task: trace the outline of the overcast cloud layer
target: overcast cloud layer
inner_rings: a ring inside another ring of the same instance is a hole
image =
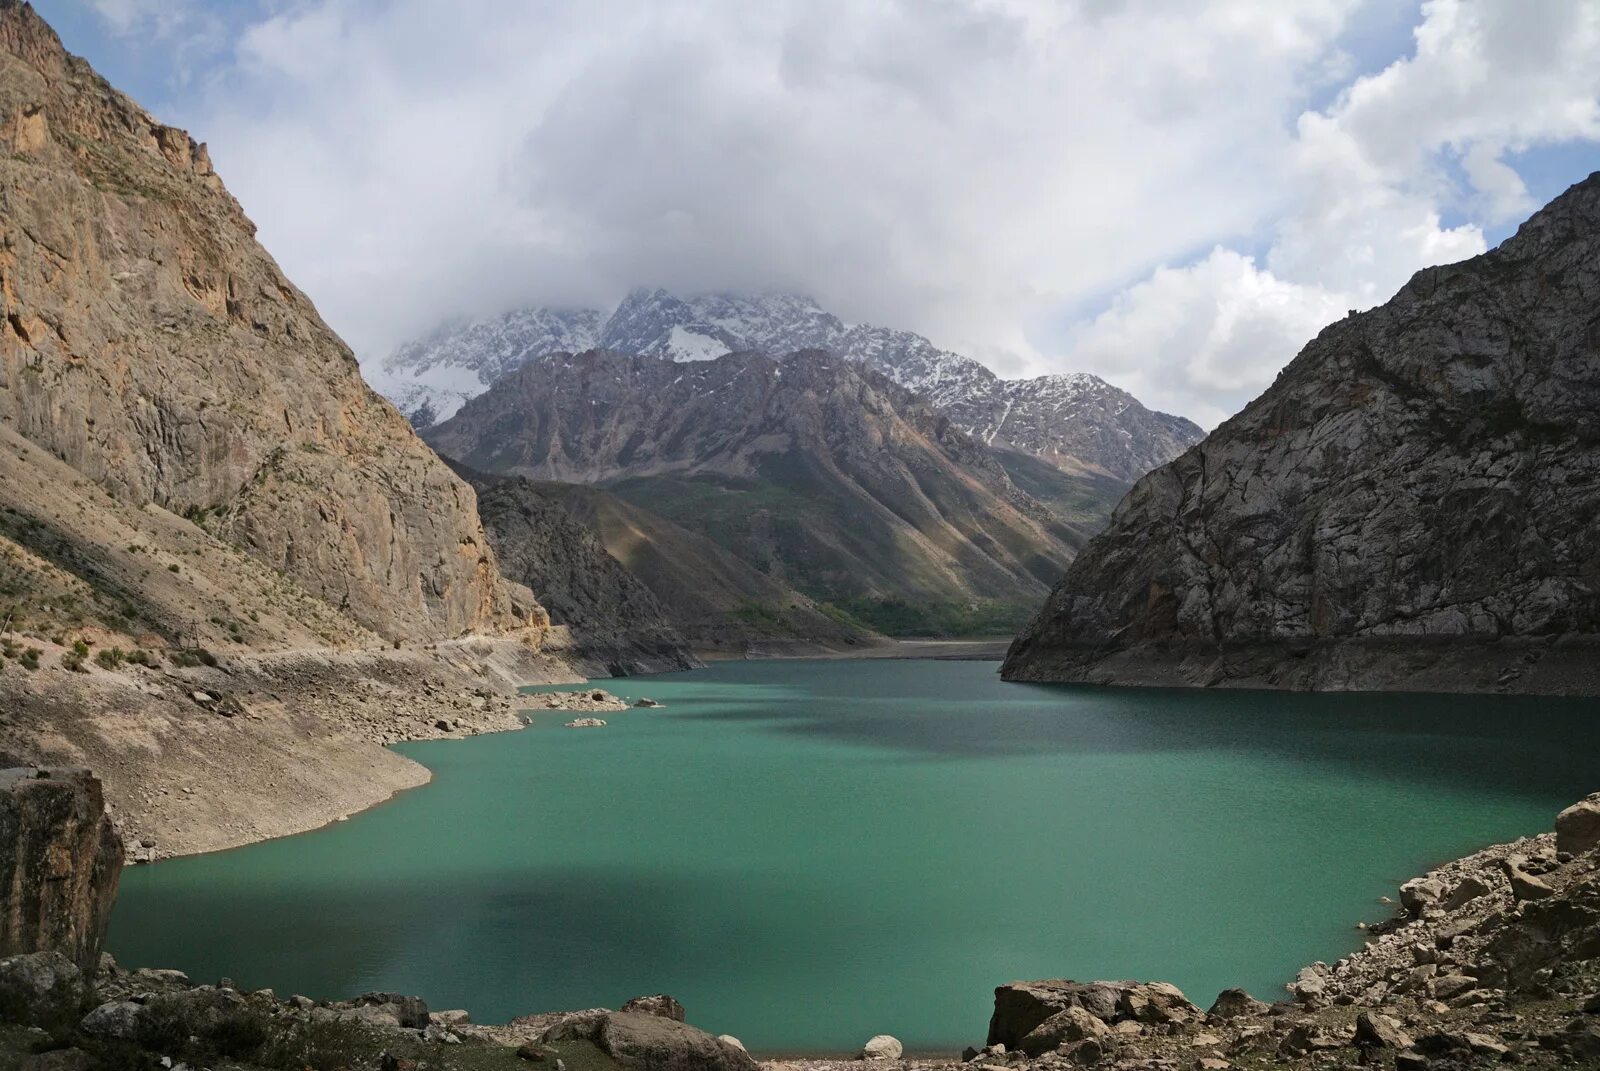
[[[39,0],[40,9],[92,4],[116,42],[181,57],[154,106],[201,137],[273,252],[368,363],[449,316],[493,313],[520,304],[609,305],[636,284],[680,291],[795,289],[845,317],[917,330],[1012,375],[1086,369],[1131,389],[1148,403],[1213,425],[1255,395],[1325,322],[1384,300],[1418,267],[1473,255],[1536,206],[1524,183],[1539,151],[1568,145],[1561,185],[1579,179],[1600,132],[1600,3],[1434,0],[1407,14],[1386,55],[1362,54],[1363,32],[1393,23],[1392,2],[1247,0],[1047,3],[1024,0],[693,0],[313,0],[208,6],[199,0]]]

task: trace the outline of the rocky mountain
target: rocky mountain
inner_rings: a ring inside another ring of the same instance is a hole
[[[476,517],[473,493],[423,446],[399,414],[364,385],[352,354],[254,239],[255,229],[213,170],[204,146],[154,118],[64,50],[53,31],[23,2],[4,0],[0,10],[0,292],[0,424],[39,446],[122,502],[210,520],[226,540],[371,631],[399,639],[431,639],[512,627],[520,621]],[[60,517],[34,518],[42,528],[60,527]]]
[[[882,642],[879,637],[837,614],[832,615],[796,590],[740,560],[711,539],[599,487],[554,482],[528,483],[593,533],[608,552],[655,595],[667,619],[696,652],[750,655],[792,655],[851,649]],[[492,512],[487,520],[493,533]]]
[[[714,540],[748,564],[816,599],[856,598],[1017,602],[1042,594],[1073,554],[1083,535],[1015,486],[992,452],[886,377],[824,351],[804,351],[778,359],[748,352],[687,364],[593,350],[528,364],[424,434],[441,453],[484,471],[607,486],[621,496]]]
[[[449,417],[466,401],[515,368],[553,353],[599,348],[678,361],[707,360],[730,352],[757,351],[774,356],[806,349],[824,349],[871,366],[948,413],[962,429],[992,445],[1007,445],[1041,456],[1069,471],[1102,473],[1129,482],[1198,441],[1204,432],[1186,419],[1149,410],[1128,393],[1085,373],[1006,381],[975,360],[938,347],[915,333],[862,324],[847,324],[808,299],[786,294],[673,296],[661,290],[635,290],[609,316],[594,310],[524,309],[496,319],[449,325],[420,342],[403,346],[383,364],[383,388],[420,428]]]
[[[1600,620],[1600,173],[1561,194],[1498,248],[1474,259],[1418,272],[1388,304],[1330,325],[1297,356],[1266,392],[1186,455],[1140,480],[1013,645],[1003,671],[1009,679],[1438,690],[1594,691]]]
[[[700,663],[651,591],[609,553],[593,531],[572,517],[558,500],[524,478],[491,476],[458,467],[457,472],[475,488],[485,529],[505,576],[540,592],[541,601],[549,615],[553,634],[545,646],[562,645],[567,657],[590,675],[616,677],[696,668]]]

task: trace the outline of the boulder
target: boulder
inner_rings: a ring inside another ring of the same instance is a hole
[[[1201,1016],[1200,1009],[1188,1001],[1177,987],[1165,982],[1101,981],[1082,983],[1064,979],[1009,983],[996,989],[994,1011],[986,1044],[1002,1044],[1013,1049],[1020,1048],[1025,1037],[1051,1017],[1069,1008],[1077,1007],[1106,1024],[1133,1023],[1151,1025],[1188,1022]]]
[[[421,1030],[430,1025],[428,1007],[420,997],[388,992],[370,992],[361,995],[352,1004],[356,1016],[375,1025],[388,1025]]]
[[[1479,877],[1469,875],[1461,880],[1451,891],[1444,903],[1446,910],[1453,911],[1491,892],[1491,887]]]
[[[747,1051],[741,1040],[731,1035],[726,1034],[718,1036],[718,1040],[737,1049],[738,1051],[743,1052]]]
[[[589,1016],[572,1016],[550,1027],[536,1040],[546,1043],[568,1040],[586,1040],[625,1067],[641,1071],[756,1071],[757,1064],[743,1049],[681,1022],[655,1015],[632,1012],[606,1012]]]
[[[1036,1027],[1021,1039],[1018,1047],[1031,1058],[1091,1038],[1100,1039],[1110,1033],[1110,1027],[1102,1020],[1080,1007],[1073,1006],[1055,1014]]]
[[[1454,997],[1475,989],[1477,985],[1476,979],[1462,974],[1452,974],[1437,978],[1434,983],[1434,994],[1439,1000],[1448,1001]]]
[[[75,1020],[85,999],[87,990],[83,973],[73,962],[60,952],[49,951],[10,956],[0,961],[0,1021],[48,1027]]]
[[[1214,1020],[1227,1020],[1247,1016],[1265,1014],[1269,1009],[1269,1005],[1252,997],[1248,992],[1241,988],[1230,988],[1220,993],[1207,1013],[1207,1017]]]
[[[1286,987],[1298,1002],[1313,1008],[1321,1006],[1326,1000],[1328,976],[1325,968],[1317,964],[1301,969],[1295,980]]]
[[[89,1012],[80,1022],[80,1028],[84,1033],[94,1036],[134,1041],[139,1036],[143,1006],[131,1001],[112,1001],[98,1006]]]
[[[1374,1012],[1364,1011],[1357,1015],[1353,1044],[1363,1048],[1399,1050],[1410,1048],[1414,1042],[1404,1031],[1398,1021],[1388,1016]]]
[[[1119,1017],[1150,1025],[1187,1022],[1199,1017],[1200,1009],[1189,1001],[1178,987],[1166,982],[1138,983],[1122,993],[1119,1002]]]
[[[1104,1042],[1098,1039],[1089,1038],[1076,1043],[1064,1051],[1069,1061],[1080,1066],[1092,1066],[1101,1062],[1106,1053],[1106,1046]]]
[[[1562,811],[1556,818],[1555,827],[1557,851],[1569,853],[1575,856],[1590,850],[1600,843],[1600,793],[1594,793]]]
[[[1527,872],[1523,868],[1528,861],[1519,856],[1512,856],[1502,861],[1502,867],[1509,881],[1514,899],[1519,902],[1548,899],[1554,895],[1554,889],[1543,880]]]
[[[1413,879],[1402,885],[1399,890],[1401,903],[1407,912],[1414,916],[1420,915],[1424,908],[1436,904],[1444,896],[1444,888],[1438,880],[1427,877]]]
[[[1001,1044],[1010,1049],[1018,1048],[1023,1038],[1046,1020],[1069,1007],[1080,1007],[1102,1021],[1116,1021],[1120,998],[1124,989],[1134,986],[1135,982],[1096,982],[1082,983],[1066,979],[1049,979],[1034,981],[1017,981],[996,988],[994,1008],[985,1045]]]
[[[654,1015],[684,1023],[686,1015],[683,1005],[673,997],[665,994],[656,995],[635,997],[623,1004],[620,1010],[624,1012],[633,1012]]]
[[[903,1053],[903,1046],[899,1040],[889,1035],[876,1035],[864,1044],[860,1054],[860,1060],[881,1060],[890,1061],[899,1060]]]
[[[86,771],[18,768],[0,771],[0,956],[46,951],[61,952],[86,975],[96,970],[123,863],[124,843],[106,814],[100,781]]]

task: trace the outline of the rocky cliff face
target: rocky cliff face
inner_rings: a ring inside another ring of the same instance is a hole
[[[33,952],[60,952],[84,971],[96,970],[123,864],[123,842],[106,814],[99,781],[85,771],[16,768],[0,771],[0,957]]]
[[[938,347],[919,334],[866,324],[847,324],[806,298],[782,294],[715,294],[682,299],[660,290],[636,290],[608,315],[592,310],[523,309],[484,322],[447,325],[423,340],[403,346],[383,364],[387,391],[420,428],[446,418],[502,376],[550,354],[598,348],[677,361],[707,360],[730,352],[757,351],[773,356],[809,349],[824,349],[878,370],[948,414],[964,430],[991,445],[1010,446],[1036,455],[1073,473],[1085,469],[1128,483],[1202,438],[1202,430],[1186,419],[1148,410],[1131,395],[1085,373],[1006,381],[975,360]]]
[[[426,450],[397,412],[365,387],[351,354],[254,239],[254,228],[213,170],[204,146],[156,120],[72,56],[25,2],[0,0],[0,357],[0,420],[129,504],[154,503],[175,514],[212,517],[225,537],[365,626],[389,638],[429,639],[512,626],[516,616],[476,517],[473,492]]]
[[[611,484],[625,497],[648,507],[670,497],[673,519],[703,532],[759,568],[811,595],[1019,600],[1041,592],[1071,557],[1080,534],[1014,485],[991,452],[886,378],[823,351],[804,351],[777,361],[754,353],[684,364],[595,351],[523,367],[426,435],[439,452],[482,470],[546,479]]]
[[[458,469],[478,493],[481,518],[505,575],[540,592],[552,625],[570,630],[570,656],[596,676],[619,676],[695,668],[700,664],[683,637],[669,622],[668,613],[648,588],[608,552],[594,532],[572,517],[557,498],[542,491],[539,485],[519,477],[499,477]]]
[[[873,633],[823,611],[805,595],[740,560],[711,539],[599,487],[552,482],[524,483],[564,511],[598,540],[607,553],[650,590],[667,619],[694,651],[754,656],[810,654],[848,649],[882,642]],[[486,506],[486,521],[495,539],[495,513]]]
[[[1597,686],[1592,647],[1600,628],[1600,301],[1600,175],[1593,175],[1538,212],[1499,248],[1467,262],[1420,271],[1389,303],[1325,328],[1258,399],[1186,455],[1139,481],[1012,648],[1003,671],[1010,679],[1253,684],[1289,687],[1416,687],[1451,690],[1591,691]]]

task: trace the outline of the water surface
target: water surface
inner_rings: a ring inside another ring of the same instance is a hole
[[[919,1048],[981,1043],[995,984],[1034,976],[1171,979],[1202,1004],[1230,984],[1273,998],[1299,965],[1356,947],[1355,921],[1383,917],[1378,898],[1421,869],[1487,843],[1547,828],[1557,809],[1600,785],[1600,703],[1533,699],[1114,690],[1000,683],[993,663],[863,661],[724,663],[704,672],[613,682],[618,693],[660,699],[666,707],[608,715],[607,729],[565,730],[561,713],[540,714],[525,732],[401,747],[434,771],[434,784],[313,834],[126,871],[109,945],[120,961],[330,998],[376,988],[422,993],[434,1008],[467,1007],[485,1023],[534,1011],[617,1004],[631,995],[664,991],[679,997],[697,1025],[741,1036],[755,1051],[848,1049],[883,1031]]]

